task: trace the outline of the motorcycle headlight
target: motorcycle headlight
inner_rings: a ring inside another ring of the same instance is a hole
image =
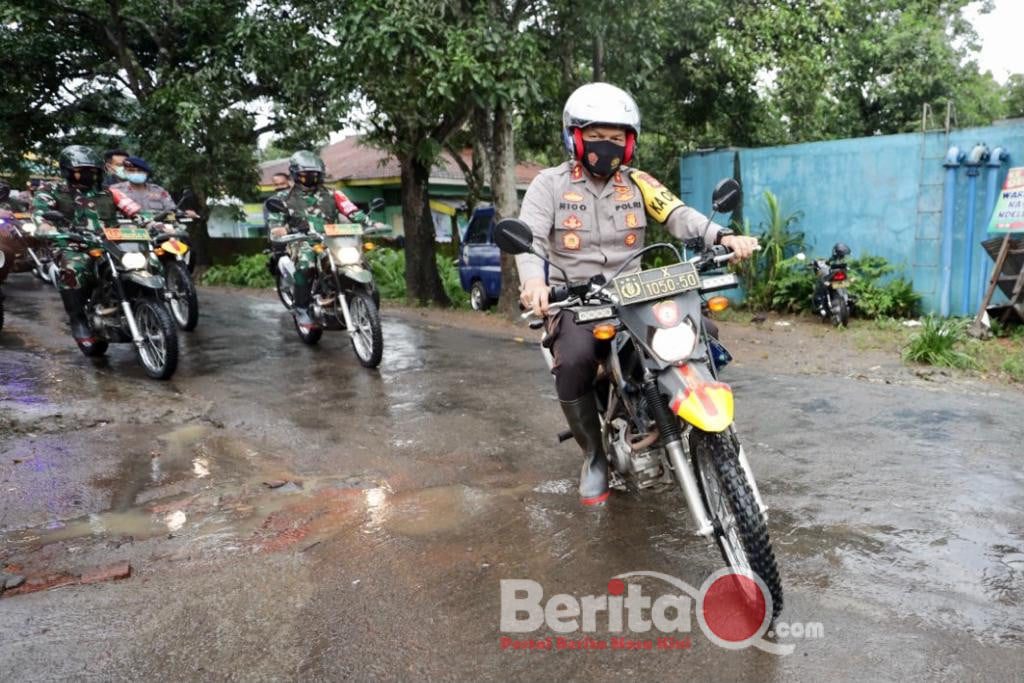
[[[146,256],[140,252],[130,252],[123,255],[121,260],[124,268],[128,270],[136,270],[145,268],[147,264]]]
[[[353,265],[361,263],[361,255],[359,250],[353,246],[343,246],[334,249],[333,252],[335,260],[337,261],[339,265]]]
[[[651,343],[652,351],[660,358],[666,362],[671,363],[682,361],[690,357],[697,345],[697,334],[692,322],[687,318],[675,327],[657,329],[653,335]]]

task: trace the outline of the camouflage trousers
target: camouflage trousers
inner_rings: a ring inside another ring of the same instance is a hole
[[[288,245],[288,254],[295,266],[294,281],[296,287],[304,287],[308,289],[311,286],[317,257],[310,244],[305,241],[297,241]]]
[[[83,289],[87,292],[91,291],[95,283],[94,270],[91,262],[91,258],[88,254],[69,248],[57,249],[54,261],[59,269],[58,289],[62,291]]]

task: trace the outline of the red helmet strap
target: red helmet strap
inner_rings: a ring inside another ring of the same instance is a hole
[[[578,127],[572,129],[574,156],[577,161],[581,161],[583,156],[583,136],[582,129]]]
[[[631,131],[627,131],[623,164],[628,164],[631,162],[635,148],[636,140],[636,134]]]

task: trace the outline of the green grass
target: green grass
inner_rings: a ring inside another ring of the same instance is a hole
[[[981,369],[976,355],[961,349],[967,348],[974,349],[968,342],[966,331],[967,321],[960,319],[943,319],[930,316],[924,319],[922,327],[911,338],[903,353],[904,360],[923,364],[962,369]]]

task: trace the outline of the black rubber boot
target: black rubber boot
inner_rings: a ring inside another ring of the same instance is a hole
[[[95,341],[94,335],[86,319],[85,312],[86,294],[80,289],[60,290],[61,296],[65,309],[68,314],[73,338],[80,343],[91,343]]]
[[[296,281],[293,286],[293,311],[297,324],[304,329],[317,329],[319,326],[314,319],[310,310],[311,300],[311,296],[310,287],[308,283],[301,284]]]
[[[579,490],[581,501],[584,505],[595,505],[603,503],[609,497],[608,474],[608,465],[603,446],[596,399],[593,393],[589,393],[580,398],[572,401],[561,401],[561,406],[573,436],[583,451],[584,461],[581,470]]]

